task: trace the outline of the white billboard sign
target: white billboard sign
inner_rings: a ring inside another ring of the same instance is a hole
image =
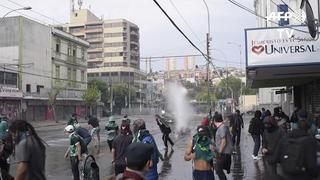
[[[21,90],[20,92],[18,88],[14,88],[10,87],[0,86],[0,97],[18,98],[22,98],[23,94]]]
[[[245,29],[246,41],[246,55],[247,67],[270,66],[289,66],[320,63],[320,40],[316,40],[312,39],[308,32],[307,27],[303,26],[297,26],[293,27],[287,27],[252,29]]]

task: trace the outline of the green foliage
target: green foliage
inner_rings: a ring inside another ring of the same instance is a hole
[[[129,101],[128,103],[129,93],[129,89],[123,85],[116,85],[112,87],[113,95],[113,99],[115,108],[119,109],[120,108],[126,107],[127,104],[128,106]],[[135,90],[132,88],[130,88],[130,92],[131,100],[132,101],[135,99],[136,95]]]
[[[209,98],[207,90],[204,90],[200,92],[196,95],[196,100],[200,102],[205,102],[209,99],[212,99],[209,101],[215,102],[216,100],[215,95],[211,93]]]
[[[258,89],[253,89],[246,85],[246,86],[243,87],[243,94],[246,95],[256,95],[258,91]]]
[[[93,79],[88,82],[89,87],[90,86],[96,86],[100,92],[101,96],[101,102],[104,102],[102,103],[107,104],[110,98],[110,92],[108,92],[108,86],[106,82],[100,79]]]
[[[94,105],[99,99],[100,97],[100,93],[97,87],[98,86],[93,85],[91,87],[90,85],[83,95],[83,97],[82,97],[86,104],[90,106]]]
[[[239,78],[231,76],[230,76],[227,78],[222,79],[220,83],[218,84],[216,88],[217,92],[217,98],[220,99],[231,98],[233,92],[233,95],[234,99],[238,99],[240,95],[241,89],[241,84],[244,85]]]

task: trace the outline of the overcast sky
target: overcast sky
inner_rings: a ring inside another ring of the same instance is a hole
[[[83,8],[88,8],[99,17],[103,16],[105,19],[124,18],[138,25],[140,30],[141,57],[172,55],[199,54],[178,32],[170,23],[163,13],[158,8],[152,0],[83,0]],[[242,67],[244,67],[245,58],[244,51],[244,28],[256,28],[256,17],[246,12],[232,4],[226,0],[206,0],[209,7],[211,18],[211,49],[219,49],[210,51],[214,58],[220,59],[214,63],[219,66],[226,66],[227,62],[229,66],[239,66],[240,62],[239,55],[239,49],[234,45],[229,45],[228,42],[234,42],[242,45]],[[158,0],[158,1],[178,25],[197,46],[205,53],[205,44],[207,29],[207,14],[205,6],[202,0],[171,0],[192,29],[192,30],[186,25],[169,0]],[[69,21],[70,7],[70,0],[0,0],[0,17],[10,10],[1,6],[5,6],[13,9],[20,7],[10,1],[18,3],[25,6],[31,6],[33,10],[56,20],[51,20],[31,11],[31,12],[24,11],[23,13],[45,23],[66,23]],[[253,0],[237,0],[241,3],[254,10],[253,4]],[[164,65],[164,61],[153,62],[153,69],[163,69]],[[201,58],[197,58],[197,65],[203,65],[205,61]],[[144,69],[145,66],[143,62],[140,68]],[[18,15],[15,12],[10,15]]]

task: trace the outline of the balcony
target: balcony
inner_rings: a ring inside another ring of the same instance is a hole
[[[90,48],[86,51],[89,53],[94,53],[103,52],[103,48]]]
[[[82,96],[84,92],[84,91],[79,90],[63,89],[65,90],[61,90],[57,97],[57,100],[73,99],[74,100],[82,100]],[[40,93],[35,92],[33,93],[27,93],[25,92],[23,93],[24,99],[47,99],[49,98],[49,94],[51,90],[49,89],[42,89],[41,88]]]
[[[86,38],[86,40],[90,43],[103,42],[103,37],[94,37],[90,38]]]
[[[103,32],[103,28],[92,28],[88,29],[89,28],[85,29],[85,32],[86,34],[91,33],[102,33]]]

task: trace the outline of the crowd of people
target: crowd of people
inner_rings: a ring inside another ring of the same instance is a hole
[[[281,107],[276,107],[272,113],[264,109],[255,111],[254,117],[249,122],[248,132],[252,137],[254,144],[252,152],[253,161],[265,160],[266,164],[265,171],[269,179],[284,179],[293,180],[297,179],[310,180],[318,176],[319,162],[317,162],[317,150],[319,153],[319,143],[316,139],[318,125],[311,120],[311,116],[304,110],[296,108],[290,119],[282,110]],[[244,120],[240,111],[236,110],[234,114],[224,116],[217,112],[204,118],[197,127],[194,135],[188,140],[184,157],[184,161],[192,161],[193,170],[192,175],[194,180],[214,180],[216,174],[220,180],[227,180],[227,174],[231,173],[232,153],[238,153],[241,137],[241,132],[244,127]],[[158,170],[158,162],[165,159],[159,150],[155,139],[148,129],[143,118],[132,121],[125,115],[119,127],[111,116],[105,126],[107,142],[109,149],[112,154],[112,162],[114,169],[114,179],[119,180],[131,179],[138,180],[155,180],[159,179]],[[39,137],[31,124],[22,120],[16,120],[9,126],[6,118],[1,116],[0,129],[0,157],[1,177],[5,180],[15,179],[20,180],[41,180],[46,179],[45,172],[45,165],[46,143]],[[85,171],[83,161],[89,156],[88,145],[94,140],[94,147],[100,148],[100,123],[98,118],[89,115],[88,121],[89,129],[82,127],[74,114],[67,123],[64,130],[69,139],[69,145],[63,157],[70,160],[70,167],[74,180],[83,179]],[[174,142],[170,136],[173,131],[163,115],[155,115],[155,122],[162,133],[162,138],[165,149],[167,155],[169,144],[173,153]],[[9,174],[10,165],[7,160],[11,154],[17,163],[15,178]]]

